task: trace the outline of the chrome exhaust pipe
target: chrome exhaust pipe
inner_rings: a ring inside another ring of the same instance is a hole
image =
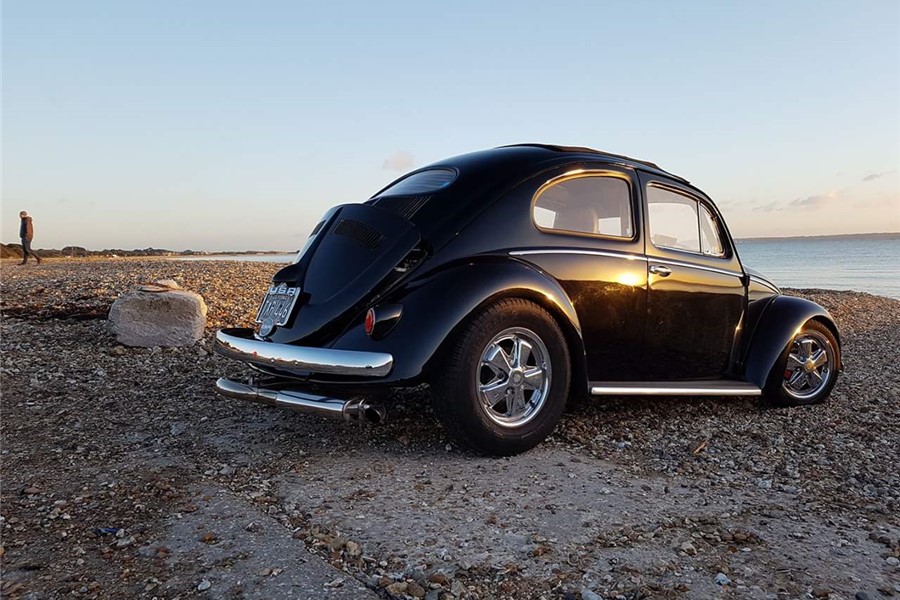
[[[366,421],[374,423],[383,422],[387,413],[383,407],[362,399],[341,400],[293,390],[278,391],[259,387],[225,378],[219,378],[216,383],[217,392],[226,397],[259,403],[348,421]]]
[[[374,404],[362,399],[355,399],[347,402],[344,406],[344,419],[354,421],[365,421],[377,424],[383,422],[386,417],[386,412],[383,406]]]

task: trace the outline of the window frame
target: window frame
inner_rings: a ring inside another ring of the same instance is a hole
[[[529,207],[529,218],[532,224],[538,231],[549,234],[571,236],[619,242],[636,242],[639,238],[639,230],[638,215],[636,203],[637,199],[635,184],[632,178],[628,174],[617,171],[602,169],[575,169],[552,178],[543,183],[533,194]],[[557,185],[576,179],[596,177],[615,178],[626,182],[629,196],[628,203],[631,220],[632,236],[620,236],[598,233],[592,233],[553,228],[542,227],[536,222],[534,210],[538,200],[545,191]]]
[[[384,197],[397,197],[415,195],[429,195],[439,193],[451,187],[459,178],[460,172],[456,167],[448,166],[429,166],[427,167],[418,169],[408,173],[393,181],[371,196],[370,199],[374,199]],[[446,185],[438,189],[411,194],[409,193],[402,194],[390,193],[387,192],[413,177],[431,171],[444,171],[452,173],[453,176]]]
[[[652,179],[643,186],[647,213],[645,226],[647,231],[647,239],[654,248],[663,252],[673,252],[712,259],[721,260],[730,260],[734,257],[732,248],[722,224],[722,220],[718,212],[712,203],[700,197],[685,190]],[[697,203],[697,226],[699,251],[657,245],[653,240],[652,220],[649,194],[647,190],[652,187],[675,194]],[[701,216],[701,209],[705,209],[710,215],[722,248],[722,254],[708,254],[703,252]]]

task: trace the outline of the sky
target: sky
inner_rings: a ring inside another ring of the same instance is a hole
[[[900,231],[900,1],[689,2],[512,1],[396,2],[63,1],[5,0],[2,5],[2,241],[18,243],[18,211],[34,215],[35,247],[156,248],[207,250],[297,250],[319,218],[331,205],[361,201],[408,170],[457,154],[512,143],[535,142],[594,147],[651,161],[692,181],[717,201],[735,237],[805,235]]]

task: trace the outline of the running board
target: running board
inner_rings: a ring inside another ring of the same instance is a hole
[[[713,381],[657,382],[590,382],[591,395],[640,396],[758,396],[763,393],[759,388],[749,383],[729,380]]]

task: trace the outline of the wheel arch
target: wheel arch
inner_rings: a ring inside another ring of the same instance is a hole
[[[833,333],[838,343],[838,369],[842,368],[840,353],[841,340],[835,321],[826,309],[811,301],[802,298],[781,295],[774,299],[765,309],[750,341],[745,359],[744,378],[762,389],[766,385],[770,371],[788,350],[788,345],[805,323],[812,320],[822,323]]]
[[[382,302],[402,304],[403,314],[394,330],[381,340],[375,340],[363,334],[361,324],[347,331],[333,343],[332,347],[339,348],[391,352],[395,366],[383,383],[401,383],[421,380],[430,374],[440,353],[472,315],[489,304],[505,298],[520,298],[531,301],[549,312],[562,330],[569,348],[573,380],[587,385],[584,345],[579,321],[573,303],[558,282],[529,264],[512,257],[485,256],[472,258],[442,267],[437,271],[418,277]]]

